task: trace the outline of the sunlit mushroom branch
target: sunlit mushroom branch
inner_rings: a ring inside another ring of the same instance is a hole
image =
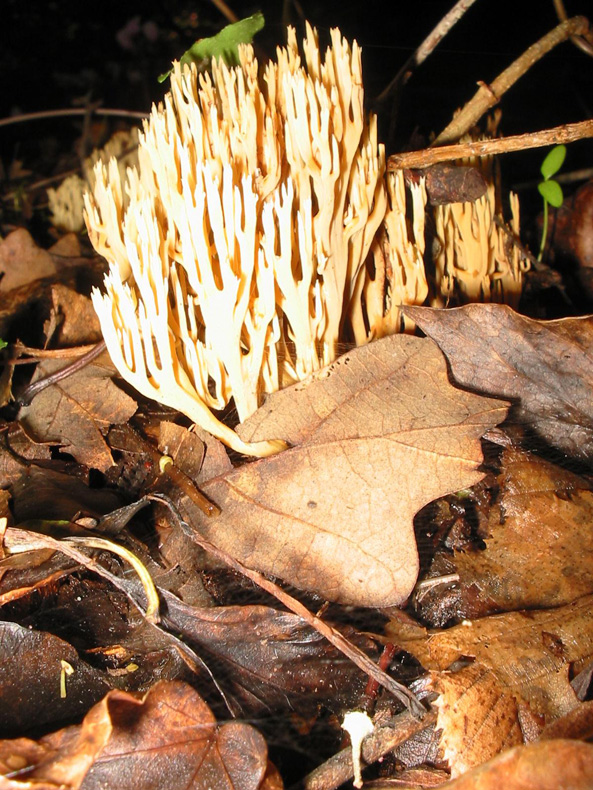
[[[401,305],[422,305],[429,294],[429,290],[424,263],[425,241],[425,214],[427,197],[424,179],[406,189],[402,171],[394,171],[386,175],[388,203],[383,223],[372,245],[365,277],[360,279],[360,298],[353,299],[352,312],[352,325],[357,345],[362,345],[366,340],[379,338],[412,326],[411,322],[403,317],[400,310]]]
[[[283,448],[281,441],[246,444],[213,414],[233,400],[242,421],[260,405],[262,395],[300,379],[336,359],[341,336],[362,341],[373,335],[359,324],[369,250],[387,209],[384,148],[378,144],[375,118],[364,114],[360,50],[355,42],[351,48],[336,29],[331,32],[331,45],[322,58],[316,32],[308,25],[301,59],[294,30],[289,29],[287,46],[277,50],[277,60],[260,72],[251,46],[241,46],[238,68],[214,62],[211,74],[197,74],[194,67],[173,66],[170,94],[152,111],[139,137],[138,168],[129,168],[124,181],[113,159],[108,166],[97,162],[93,190],[84,196],[86,219],[91,241],[110,264],[103,291],[94,290],[93,299],[108,349],[120,374],[142,394],[175,408],[239,452],[260,456]]]

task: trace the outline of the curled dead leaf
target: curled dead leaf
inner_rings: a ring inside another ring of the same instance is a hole
[[[517,313],[507,306],[496,304],[473,304],[449,310],[441,310],[423,307],[403,307],[402,311],[436,342],[448,358],[455,382],[485,394],[512,399],[516,404],[511,414],[515,420],[535,431],[547,441],[573,457],[590,460],[593,456],[593,401],[590,396],[593,383],[593,316],[547,321],[533,320]]]
[[[473,657],[485,667],[493,671],[505,689],[509,690],[529,704],[534,713],[543,716],[549,721],[566,714],[579,704],[576,696],[569,682],[569,671],[578,672],[593,659],[592,596],[585,596],[567,605],[549,610],[504,613],[466,622],[445,630],[403,627],[396,621],[390,622],[386,629],[387,638],[411,653],[428,669],[444,670],[461,657]]]
[[[437,569],[447,566],[460,577],[456,584],[448,589],[438,586],[426,590],[417,598],[422,621],[440,626],[451,612],[456,619],[475,619],[494,612],[557,607],[593,592],[593,532],[589,527],[593,519],[593,492],[587,479],[541,458],[514,448],[505,448],[501,458],[501,471],[496,480],[500,492],[497,500],[487,513],[481,530],[485,543],[484,550],[455,551],[452,557],[449,548],[438,549],[433,565]]]
[[[190,686],[180,682],[160,681],[141,698],[123,691],[111,691],[91,709],[80,726],[56,733],[43,739],[40,745],[48,747],[45,751],[32,749],[31,742],[24,739],[13,747],[12,761],[22,752],[30,760],[40,757],[39,765],[30,765],[22,784],[12,779],[12,789],[43,786],[73,789],[83,786],[90,789],[103,787],[134,788],[157,787],[161,790],[204,790],[209,787],[225,790],[270,790],[282,787],[276,771],[268,760],[267,747],[263,736],[250,725],[235,721],[219,726],[208,706]]]
[[[22,407],[18,416],[24,427],[38,440],[59,444],[65,451],[70,453],[81,463],[104,472],[114,463],[111,454],[102,434],[111,424],[126,422],[134,413],[137,406],[134,400],[115,385],[112,380],[112,367],[103,356],[71,376],[45,389],[36,396],[30,406]],[[64,366],[63,361],[47,360],[38,365],[34,380],[49,374]]]
[[[571,740],[555,740],[514,747],[481,766],[450,782],[440,785],[443,790],[524,790],[559,790],[559,788],[571,788],[571,790],[586,790],[593,786],[593,745]]]

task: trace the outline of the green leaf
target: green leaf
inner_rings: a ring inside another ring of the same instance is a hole
[[[547,180],[538,184],[538,189],[541,195],[549,204],[555,208],[559,208],[562,204],[564,198],[561,186],[555,180]]]
[[[549,179],[559,171],[564,162],[567,150],[565,145],[557,145],[550,150],[544,160],[541,166],[540,171],[545,180]]]
[[[199,39],[180,58],[181,65],[195,63],[199,71],[206,69],[212,58],[222,59],[227,66],[237,65],[239,61],[238,56],[239,45],[252,43],[253,36],[264,27],[264,16],[260,11],[256,14],[226,26],[219,33],[212,37]],[[159,76],[159,82],[163,82],[170,74],[171,70]]]
[[[4,349],[8,344],[7,342],[0,338],[0,350]]]

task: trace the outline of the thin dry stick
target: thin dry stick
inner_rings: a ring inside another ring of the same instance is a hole
[[[386,723],[379,727],[363,741],[362,756],[365,763],[370,765],[418,732],[433,724],[436,720],[436,713],[431,711],[420,721],[414,718],[407,711],[394,717]],[[336,754],[305,777],[302,783],[303,790],[334,790],[353,776],[352,756],[350,748],[346,748]]]
[[[506,91],[541,58],[557,45],[575,35],[582,35],[588,32],[589,26],[588,20],[584,17],[578,16],[560,24],[529,48],[490,84],[481,83],[478,91],[434,141],[432,145],[437,146],[457,140],[477,123],[484,113],[497,104]]]
[[[95,343],[87,345],[66,348],[52,349],[40,349],[27,346],[18,341],[11,346],[13,356],[9,361],[14,364],[33,364],[42,359],[67,359],[73,357],[79,357],[94,349],[96,345]],[[21,355],[28,355],[27,359],[21,359]]]
[[[37,380],[26,387],[16,400],[20,406],[28,406],[37,395],[46,388],[55,384],[67,378],[82,369],[93,361],[105,351],[106,345],[104,340],[101,340],[88,351],[65,367],[55,372]]]
[[[426,710],[409,689],[396,681],[379,668],[365,653],[346,639],[341,633],[312,613],[302,604],[260,573],[249,568],[205,539],[185,522],[172,502],[165,495],[151,494],[146,498],[160,503],[168,507],[183,532],[194,542],[210,554],[249,579],[272,595],[291,611],[303,619],[331,643],[334,647],[345,655],[368,676],[372,678],[404,704],[414,717],[425,717]]]
[[[431,148],[391,155],[388,160],[388,170],[396,170],[406,168],[424,168],[437,163],[475,156],[480,157],[559,144],[566,144],[580,139],[593,137],[593,119],[560,126],[545,130],[502,138],[498,138],[444,146],[439,148]]]
[[[145,438],[132,428],[131,430],[135,439],[142,451],[148,454],[151,458],[156,467],[158,467],[161,474],[166,474],[179,489],[206,515],[210,517],[216,516],[220,514],[220,509],[206,498],[196,486],[192,479],[179,468],[175,464],[171,457],[162,453]]]
[[[27,186],[27,191],[31,192],[35,190],[41,189],[56,183],[62,181],[69,176],[77,174],[81,171],[79,167],[59,173],[47,178],[41,179]],[[12,199],[17,193],[16,189],[4,195],[4,199]]]
[[[237,22],[239,18],[226,3],[224,0],[211,0],[212,3],[227,20],[232,23]]]
[[[582,36],[572,36],[571,39],[572,43],[590,56],[593,56],[593,41],[590,34],[588,37]],[[569,19],[564,6],[563,0],[552,0],[558,17],[561,22]]]
[[[7,126],[14,124],[51,118],[55,118],[73,116],[84,116],[90,113],[92,115],[119,117],[137,119],[143,119],[147,117],[149,113],[116,109],[84,108],[70,108],[72,109],[49,110],[12,116],[7,118],[0,119],[0,127]]]
[[[407,60],[389,84],[376,99],[377,104],[382,102],[395,93],[409,80],[415,68],[422,64],[434,50],[455,24],[473,4],[477,0],[458,0],[454,7],[443,17],[422,43]]]

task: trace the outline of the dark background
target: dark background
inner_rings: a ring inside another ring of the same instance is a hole
[[[63,0],[44,2],[3,0],[0,40],[0,117],[41,110],[84,106],[85,102],[100,102],[102,106],[144,111],[161,98],[165,89],[155,78],[197,38],[215,34],[226,22],[215,6],[207,0],[174,0],[170,2],[107,0],[97,3]],[[527,48],[557,23],[552,0],[478,0],[409,82],[402,96],[395,133],[389,136],[390,106],[380,108],[380,131],[389,153],[408,147],[412,134],[424,136],[442,130],[455,110],[474,94],[477,80],[490,81]],[[317,27],[324,42],[330,27],[338,25],[348,39],[356,38],[362,46],[366,95],[369,106],[455,0],[409,0],[342,2],[299,0],[299,4],[270,0],[255,2],[229,0],[229,5],[240,18],[261,9],[266,17],[266,27],[255,39],[263,51],[273,57],[275,45],[284,41],[287,16],[303,31],[298,8]],[[566,42],[524,77],[503,99],[503,132],[509,135],[593,117],[593,59]],[[81,120],[61,118],[0,128],[0,156],[5,170],[15,158],[48,173],[59,172],[61,161],[81,134]],[[504,164],[510,184],[537,177],[542,151],[508,155]],[[564,171],[593,164],[593,144],[590,140],[571,145]],[[593,11],[590,0],[566,0],[569,15]],[[130,31],[136,17],[138,31]]]

